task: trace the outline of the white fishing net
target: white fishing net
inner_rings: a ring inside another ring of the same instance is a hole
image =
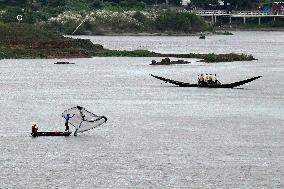
[[[95,128],[101,125],[107,121],[107,118],[104,116],[99,116],[91,112],[90,112],[84,108],[79,106],[77,106],[66,110],[62,113],[62,117],[66,119],[68,117],[69,117],[68,124],[74,126],[77,130],[77,132],[82,132],[87,131],[91,129]]]

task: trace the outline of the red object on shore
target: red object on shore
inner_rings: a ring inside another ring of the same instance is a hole
[[[278,13],[279,15],[279,13],[283,14],[284,12],[284,2],[276,2],[272,3],[270,10],[271,12]]]

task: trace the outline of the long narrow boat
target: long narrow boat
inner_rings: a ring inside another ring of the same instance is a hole
[[[211,84],[206,85],[192,84],[180,81],[173,80],[158,76],[152,75],[151,73],[151,76],[157,79],[164,81],[166,83],[170,83],[176,85],[180,87],[194,87],[211,88],[232,88],[237,87],[242,85],[253,81],[263,76],[259,76],[244,80],[232,83],[226,84]]]
[[[41,136],[68,136],[73,132],[34,132],[36,133],[32,133],[30,134],[34,137]]]

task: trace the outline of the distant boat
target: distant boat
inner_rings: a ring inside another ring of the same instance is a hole
[[[205,35],[200,35],[199,39],[205,39],[206,38]]]
[[[76,63],[66,62],[56,62],[53,64],[74,64]]]

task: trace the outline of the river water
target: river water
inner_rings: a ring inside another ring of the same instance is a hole
[[[234,36],[208,36],[204,41],[196,37],[176,36],[99,36],[85,37],[110,49],[148,49],[164,53],[214,52],[218,53],[233,52],[251,54],[256,57],[258,61],[205,64],[192,59],[192,65],[150,66],[151,59],[160,60],[162,58],[136,58],[120,57],[80,59],[68,59],[75,65],[54,65],[55,59],[36,59],[0,60],[0,106],[1,110],[0,135],[0,188],[166,188],[284,188],[284,84],[283,80],[284,66],[284,32],[234,32]],[[58,131],[64,129],[64,120],[60,117],[65,108],[80,105],[99,115],[105,115],[109,121],[102,126],[74,137],[30,137],[31,123],[36,122],[39,126],[39,131]],[[221,82],[228,83],[259,75],[264,77],[236,89],[216,89],[182,88],[163,83],[151,77],[150,73],[182,81],[196,82],[196,76],[200,73],[217,73]]]

